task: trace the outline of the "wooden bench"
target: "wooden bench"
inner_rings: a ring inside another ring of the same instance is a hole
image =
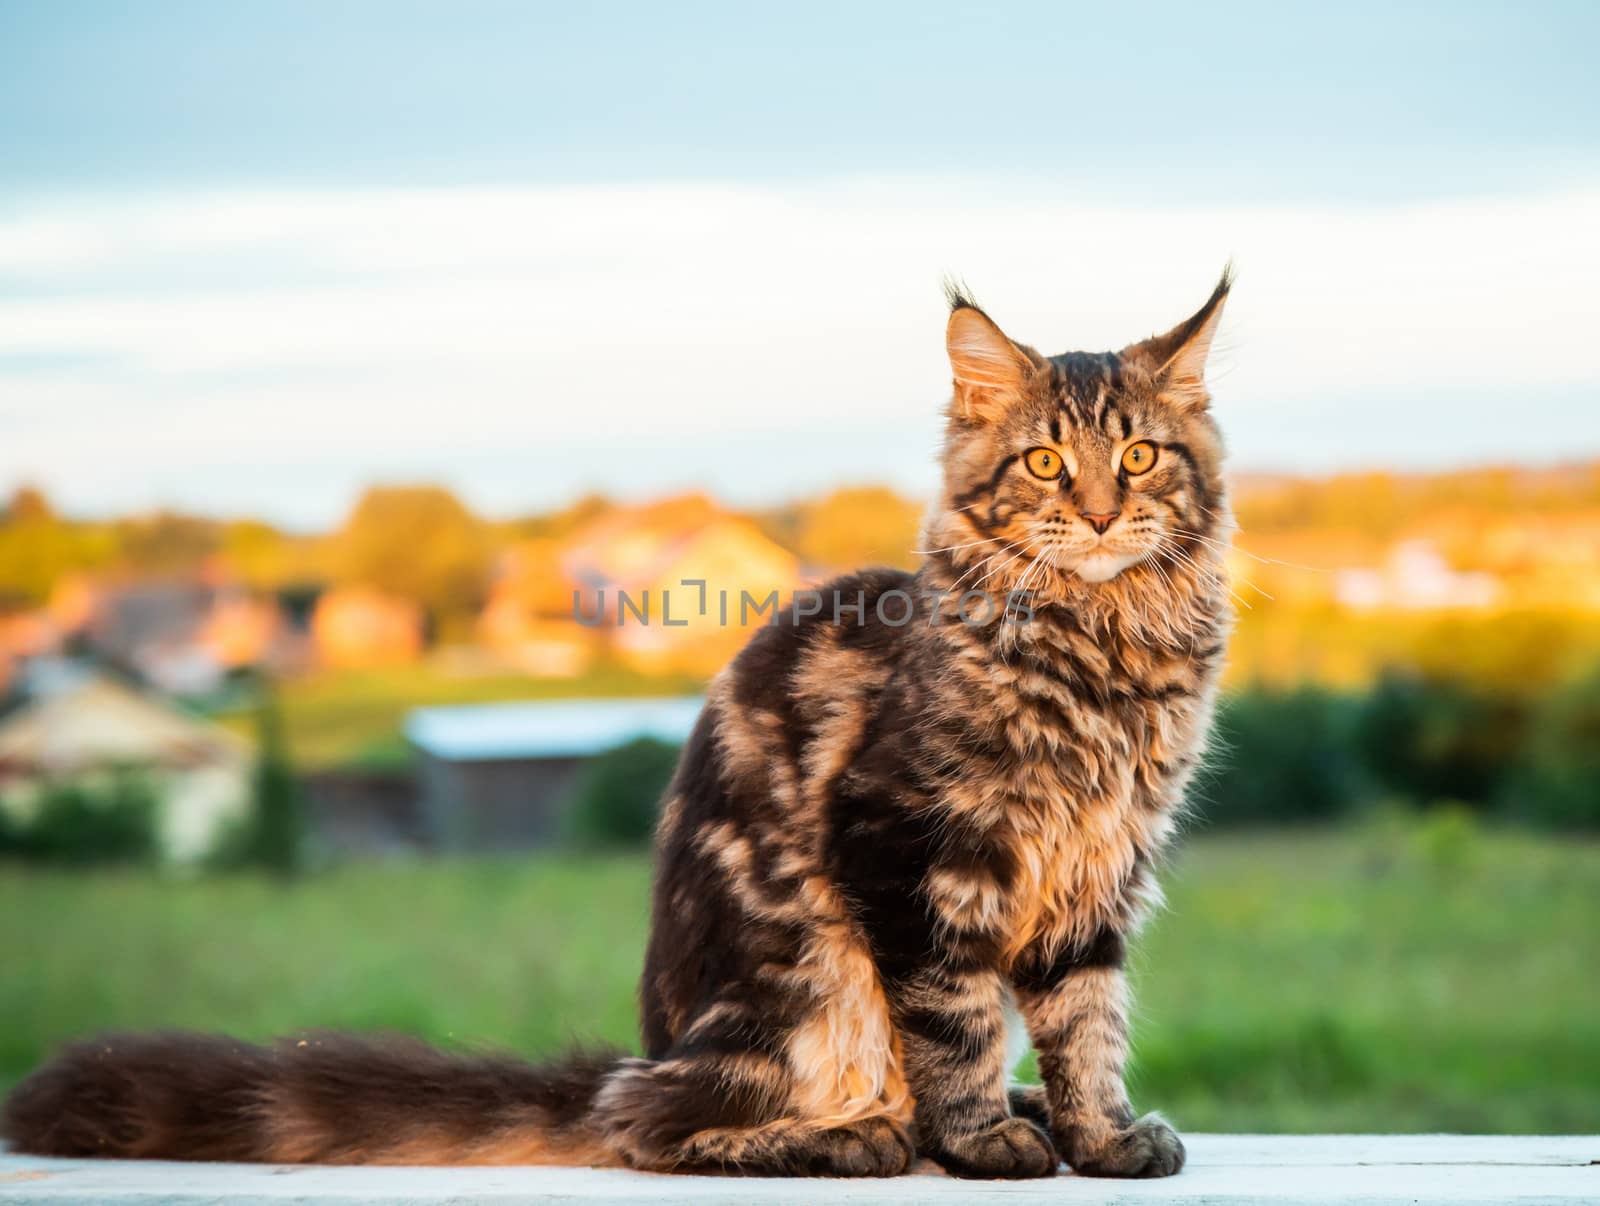
[[[666,1202],[714,1206],[736,1203],[966,1203],[974,1201],[1235,1204],[1276,1202],[1381,1203],[1600,1203],[1600,1136],[1569,1137],[1189,1135],[1189,1167],[1177,1178],[1144,1182],[1096,1180],[1066,1175],[1043,1182],[972,1182],[947,1178],[932,1169],[889,1181],[805,1181],[663,1176],[622,1171],[566,1168],[407,1168],[238,1165],[59,1160],[0,1154],[0,1202],[137,1204],[141,1206],[218,1202],[323,1204],[494,1203],[549,1201],[590,1204]]]

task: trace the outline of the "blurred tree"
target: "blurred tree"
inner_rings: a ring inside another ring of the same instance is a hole
[[[302,869],[305,852],[305,820],[303,803],[284,734],[281,715],[275,695],[268,685],[261,690],[257,711],[257,761],[255,773],[253,810],[247,833],[245,856],[248,861],[283,876],[290,876]]]
[[[640,847],[648,845],[653,834],[660,801],[674,773],[679,753],[678,747],[649,738],[641,738],[591,760],[579,782],[567,815],[566,838],[577,845],[591,847]]]
[[[1437,684],[1459,684],[1458,693],[1482,697],[1494,695],[1513,699],[1556,688],[1570,678],[1574,664],[1583,665],[1600,653],[1600,629],[1591,613],[1521,610],[1425,617],[1413,629],[1405,660],[1422,682]]]
[[[187,574],[197,572],[221,547],[219,523],[209,519],[172,512],[159,511],[150,515],[123,519],[115,523],[113,532],[121,562],[128,568],[141,574]]]
[[[1532,714],[1515,769],[1500,795],[1503,814],[1538,824],[1571,828],[1600,829],[1600,670],[1544,698]]]
[[[0,855],[8,854],[28,860],[79,865],[148,861],[157,854],[157,795],[147,778],[129,769],[101,781],[63,781],[44,785],[37,803],[25,820],[8,816],[0,809]]]
[[[4,511],[4,523],[25,523],[54,522],[57,518],[55,510],[42,490],[32,485],[22,485],[15,490]]]
[[[1600,506],[1600,462],[1524,469],[1488,468],[1410,475],[1379,472],[1338,475],[1320,480],[1241,474],[1234,500],[1236,512],[1245,535],[1275,532],[1307,533],[1310,529],[1360,531],[1386,540],[1443,511],[1466,512],[1496,517],[1572,512]]]
[[[111,556],[112,544],[102,530],[62,520],[40,490],[24,487],[15,493],[6,506],[0,526],[0,596],[9,596],[33,605],[44,602],[59,579],[69,573],[102,564]]]
[[[1356,720],[1356,707],[1349,698],[1310,686],[1291,690],[1257,689],[1227,695],[1220,706],[1211,757],[1192,794],[1201,822],[1214,824],[1287,823],[1335,819],[1372,794],[1358,759],[1352,735]]]
[[[373,586],[420,603],[440,631],[453,635],[469,627],[486,593],[492,552],[486,527],[450,492],[435,486],[398,486],[370,488],[362,497],[334,540],[333,567],[336,578],[347,583]]]
[[[758,516],[758,522],[768,536],[798,555],[805,564],[835,571],[875,565],[912,568],[922,559],[915,553],[923,506],[885,487],[867,486],[840,489],[819,500],[803,502]]]
[[[277,591],[306,586],[316,578],[316,568],[312,559],[312,542],[288,534],[268,523],[257,520],[236,520],[225,523],[220,534],[220,555],[229,572],[250,587],[263,591]]]
[[[554,512],[525,516],[509,521],[503,525],[504,534],[512,540],[535,539],[564,540],[584,525],[615,510],[617,505],[605,496],[597,493],[588,493],[567,506]]]
[[[1527,704],[1519,697],[1391,672],[1381,677],[1363,703],[1356,737],[1363,760],[1388,789],[1420,803],[1442,800],[1458,800],[1480,806],[1495,798],[1515,757],[1526,722]]]

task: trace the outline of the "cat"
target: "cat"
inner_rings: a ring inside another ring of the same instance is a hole
[[[959,1177],[1013,1178],[1053,1176],[1063,1160],[1080,1174],[1139,1178],[1179,1172],[1185,1147],[1159,1115],[1134,1116],[1122,1080],[1129,1031],[1124,942],[1159,897],[1153,869],[1176,828],[1186,784],[1202,756],[1232,616],[1222,563],[1231,526],[1204,369],[1233,279],[1229,268],[1199,311],[1170,331],[1111,353],[1044,356],[1010,338],[959,289],[951,289],[946,343],[955,384],[943,441],[943,486],[924,526],[926,560],[915,574],[869,569],[828,584],[832,606],[774,617],[714,681],[659,812],[652,926],[641,984],[643,1057],[583,1053],[543,1067],[508,1058],[444,1053],[408,1039],[313,1034],[264,1046],[193,1034],[114,1035],[72,1046],[20,1085],[5,1105],[0,1131],[16,1150],[44,1155],[321,1163],[582,1164],[765,1175],[894,1176],[925,1156]],[[1043,1087],[1009,1086],[1019,1024],[1036,1050]]]

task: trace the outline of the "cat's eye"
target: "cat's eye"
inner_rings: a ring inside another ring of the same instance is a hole
[[[1051,449],[1041,447],[1030,450],[1024,458],[1026,467],[1033,476],[1046,480],[1054,480],[1061,476],[1064,467],[1061,455]]]
[[[1121,455],[1121,468],[1131,475],[1138,475],[1149,471],[1156,464],[1157,450],[1153,443],[1146,441],[1140,441],[1128,446]]]

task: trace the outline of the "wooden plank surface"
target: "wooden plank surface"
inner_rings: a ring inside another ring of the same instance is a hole
[[[828,1203],[1041,1202],[1240,1204],[1275,1202],[1384,1203],[1600,1203],[1600,1137],[1354,1136],[1257,1136],[1197,1135],[1188,1137],[1190,1166],[1177,1178],[1147,1182],[1096,1180],[1067,1175],[1041,1182],[974,1182],[951,1179],[930,1171],[886,1181],[802,1181],[660,1176],[622,1171],[562,1168],[348,1168],[58,1160],[0,1154],[0,1200],[10,1202],[168,1204],[227,1202],[345,1206],[353,1204],[564,1202],[598,1204],[653,1202],[721,1204],[779,1202],[824,1206]]]

